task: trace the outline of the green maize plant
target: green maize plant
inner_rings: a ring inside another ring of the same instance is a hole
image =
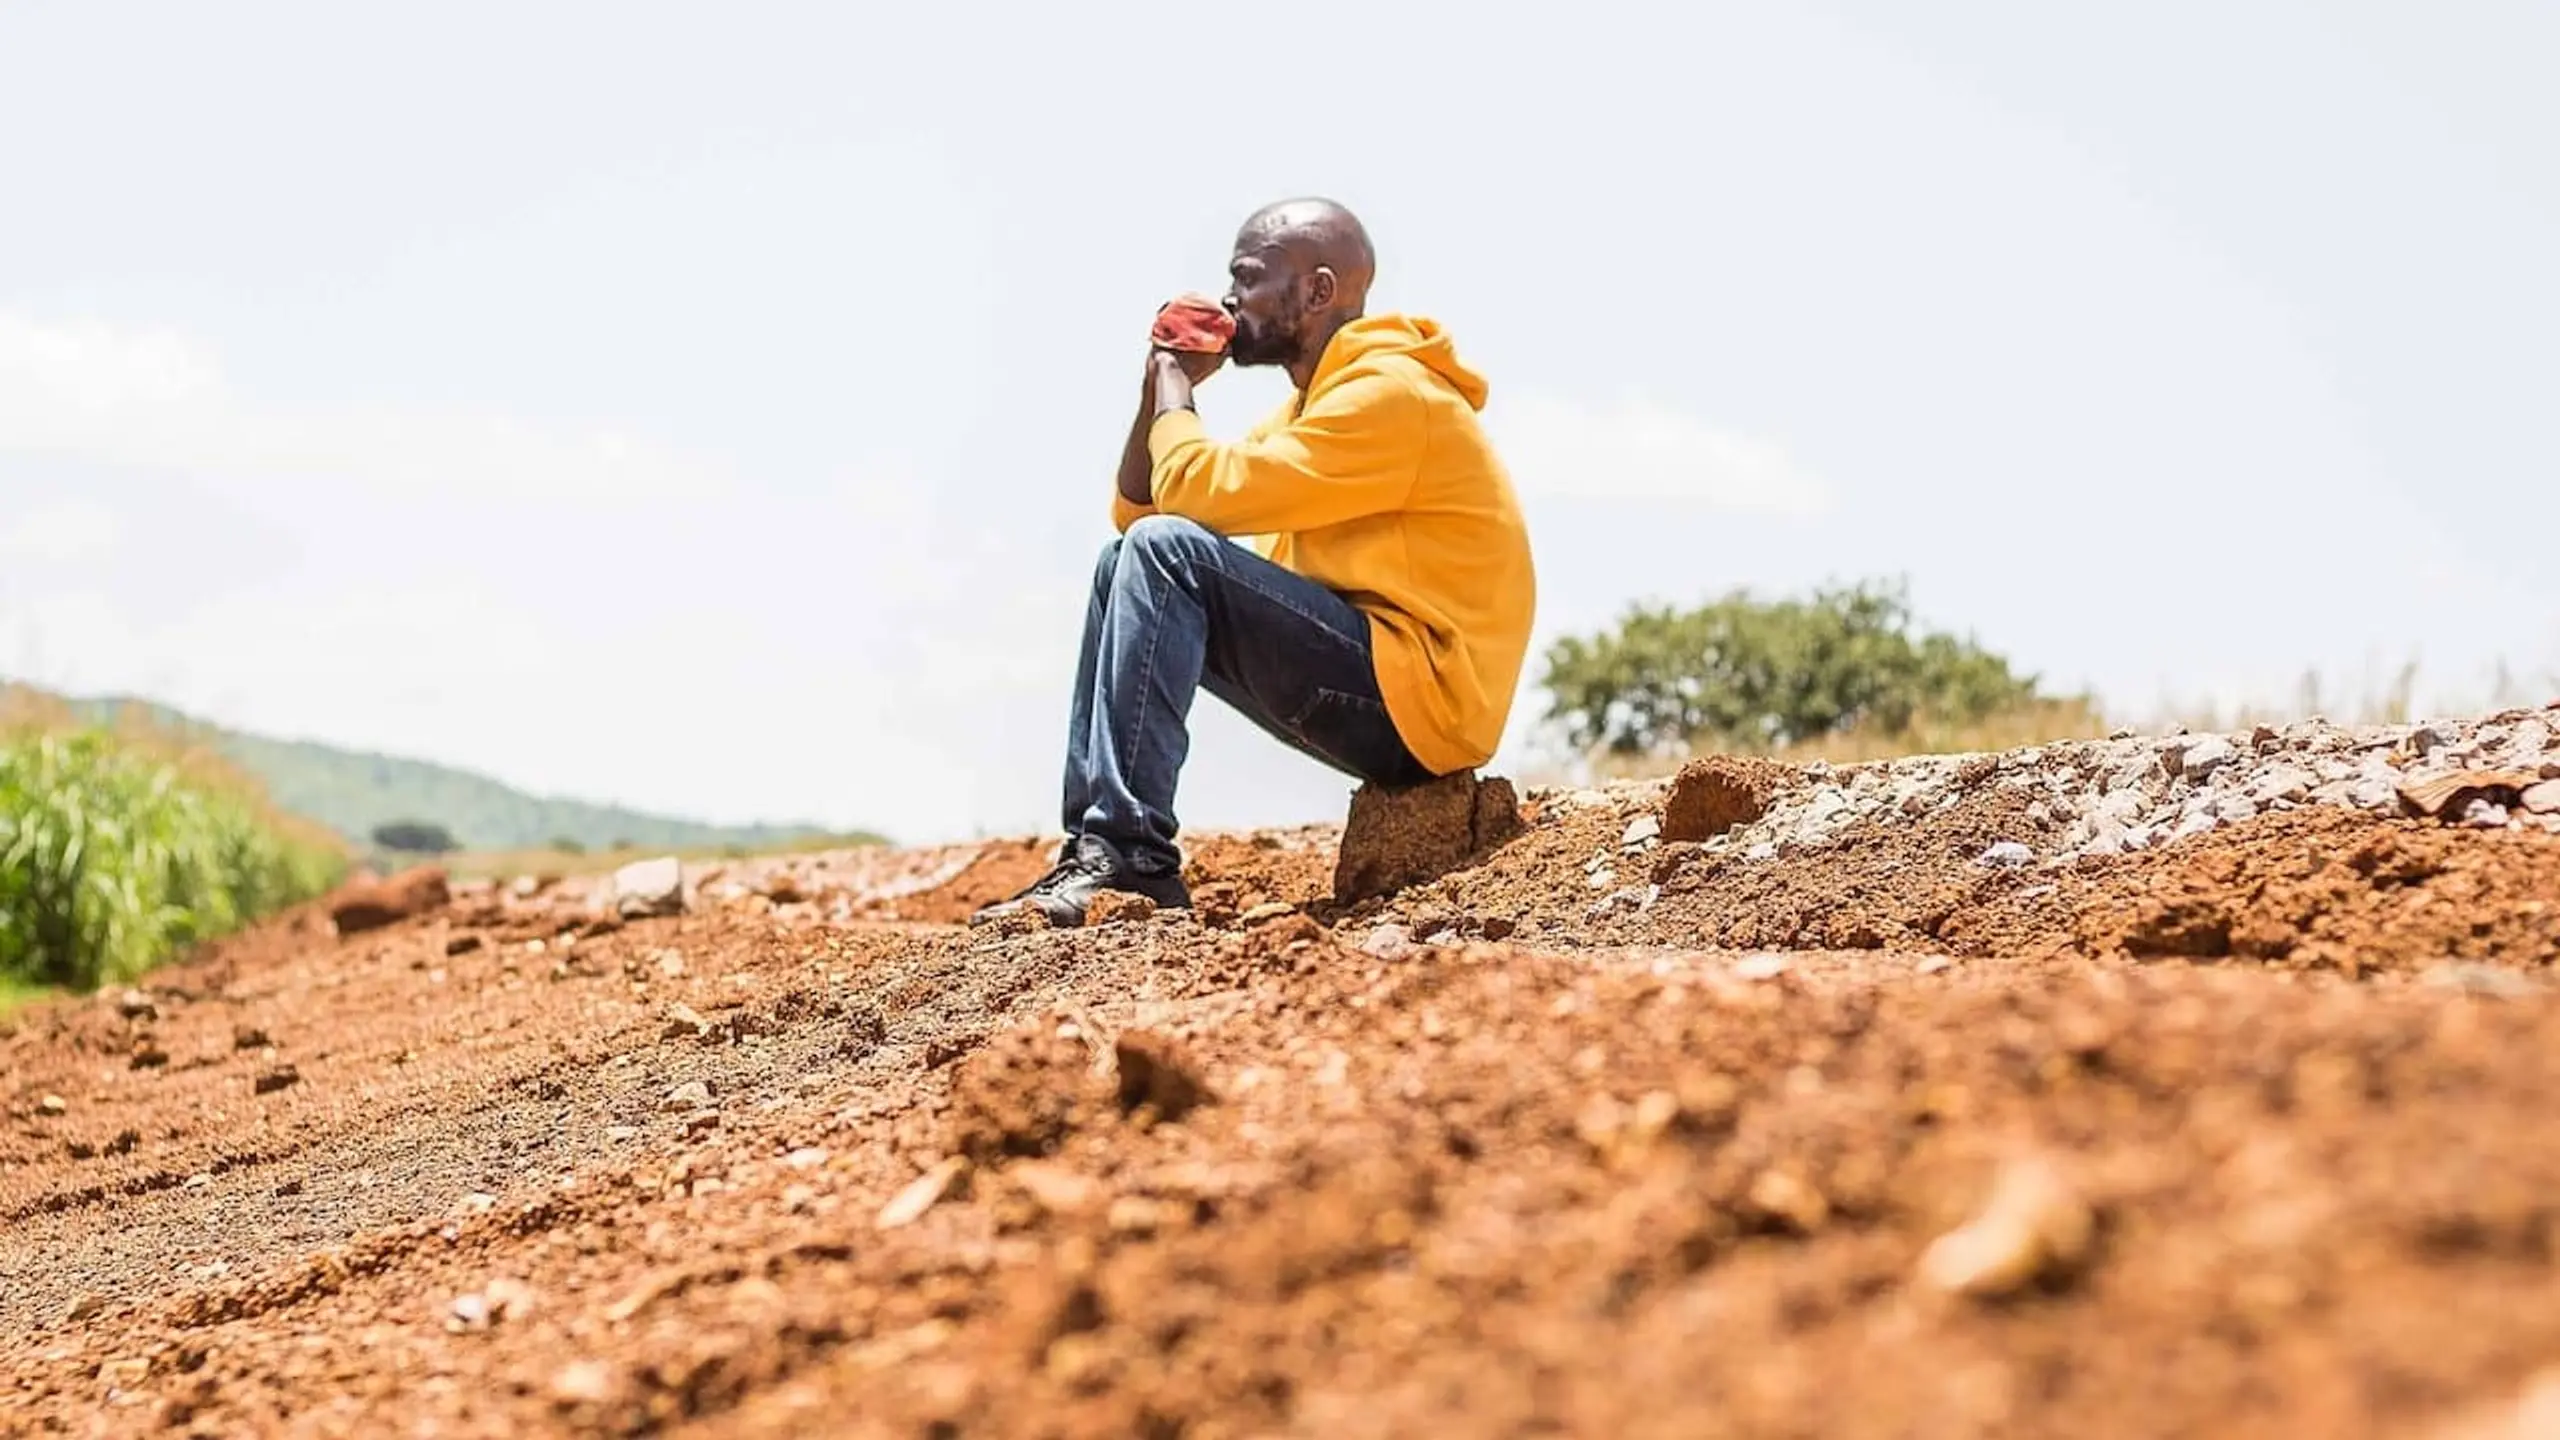
[[[130,980],[188,947],[321,892],[335,879],[340,857],[283,833],[251,798],[192,778],[179,765],[99,730],[0,735],[0,975],[23,983],[83,989]]]

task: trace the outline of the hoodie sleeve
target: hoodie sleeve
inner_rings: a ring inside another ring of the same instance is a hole
[[[1231,444],[1212,442],[1196,412],[1175,410],[1156,419],[1149,433],[1154,509],[1186,517],[1222,534],[1268,534],[1312,530],[1396,508],[1409,501],[1423,451],[1427,419],[1423,401],[1402,378],[1372,371],[1347,377],[1315,398],[1297,418]]]

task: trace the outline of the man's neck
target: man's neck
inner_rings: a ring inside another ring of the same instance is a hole
[[[1297,391],[1302,398],[1311,385],[1315,373],[1333,338],[1343,326],[1358,317],[1356,312],[1333,315],[1323,322],[1309,336],[1300,356],[1291,362],[1287,370]]]

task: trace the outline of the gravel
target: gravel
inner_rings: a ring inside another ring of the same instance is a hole
[[[1978,858],[1989,867],[2065,866],[2081,858],[2138,851],[2264,815],[2318,805],[2398,814],[2401,786],[2472,769],[2504,769],[2560,777],[2560,705],[2540,710],[2395,726],[2340,726],[2321,720],[2221,734],[2119,737],[2059,743],[2001,754],[1932,755],[1850,766],[1805,766],[1773,800],[1764,816],[1702,842],[1703,850],[1757,861],[1832,842],[1861,821],[1901,825],[1936,812],[1986,784],[2025,791],[2034,798],[2021,811],[2059,832],[2053,844],[2025,835],[1993,845]],[[1666,781],[1611,785],[1606,792],[1631,819],[1621,843],[1629,851],[1652,849],[1660,827],[1648,822],[1666,790]],[[2485,828],[2560,828],[2560,814],[2539,813],[2531,805],[2476,801],[2446,821]],[[1603,893],[1619,887],[1611,856],[1594,856],[1590,884]],[[1579,804],[1595,803],[1587,790],[1572,797]]]

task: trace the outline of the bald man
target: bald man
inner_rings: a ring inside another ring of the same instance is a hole
[[[1285,744],[1358,781],[1397,788],[1482,765],[1500,741],[1523,662],[1536,594],[1530,550],[1511,484],[1478,423],[1488,388],[1432,319],[1365,311],[1376,259],[1363,225],[1339,204],[1311,198],[1269,205],[1246,220],[1234,242],[1224,303],[1236,330],[1224,356],[1151,350],[1111,505],[1116,538],[1102,550],[1088,607],[1068,729],[1062,819],[1068,839],[1052,872],[978,918],[1028,906],[1057,926],[1077,926],[1100,891],[1134,892],[1167,907],[1188,907],[1174,805],[1195,692],[1204,688]],[[1213,441],[1193,408],[1193,389],[1227,362],[1284,368],[1294,385],[1290,400],[1235,442]]]

